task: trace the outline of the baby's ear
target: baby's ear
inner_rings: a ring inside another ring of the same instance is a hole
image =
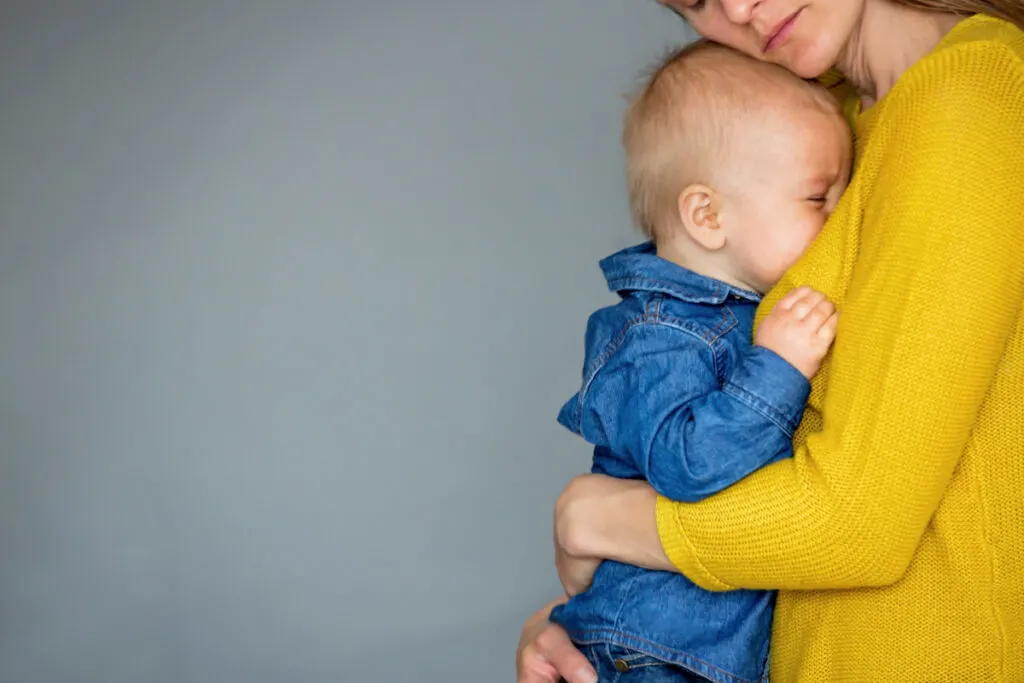
[[[718,215],[719,196],[712,188],[700,184],[695,184],[686,187],[678,196],[677,201],[678,218],[688,235],[699,245],[709,251],[716,251],[724,247],[726,242],[725,233],[721,228]]]

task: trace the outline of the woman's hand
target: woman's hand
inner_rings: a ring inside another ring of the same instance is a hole
[[[658,533],[655,512],[657,494],[645,481],[619,479],[597,474],[579,475],[568,484],[556,502],[555,515],[556,562],[560,580],[570,596],[588,588],[600,560],[610,559],[650,569],[666,571],[678,571],[664,553]]]
[[[547,605],[529,618],[523,628],[517,652],[516,664],[517,672],[517,683],[558,683],[563,678],[570,683],[597,683],[598,678],[594,670],[583,655],[572,642],[563,628],[548,621],[551,608],[565,601],[563,599]]]

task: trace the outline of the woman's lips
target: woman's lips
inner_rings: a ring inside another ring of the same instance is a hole
[[[770,34],[763,48],[763,52],[767,53],[785,43],[791,34],[797,19],[804,9],[802,7],[777,25]]]

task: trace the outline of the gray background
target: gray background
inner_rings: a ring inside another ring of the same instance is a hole
[[[3,683],[456,682],[512,680],[513,647],[524,615],[557,593],[550,548],[551,504],[562,483],[588,465],[588,449],[554,423],[556,409],[577,387],[586,314],[609,300],[594,261],[636,238],[627,221],[618,137],[622,98],[640,68],[672,42],[690,36],[670,14],[639,0],[250,1],[66,2],[4,0],[0,5],[0,679]]]

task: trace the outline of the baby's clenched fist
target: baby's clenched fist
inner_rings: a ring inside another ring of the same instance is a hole
[[[821,293],[805,286],[790,291],[761,322],[755,335],[755,344],[773,351],[792,365],[809,379],[818,371],[821,362],[835,338],[839,314],[832,303]]]

